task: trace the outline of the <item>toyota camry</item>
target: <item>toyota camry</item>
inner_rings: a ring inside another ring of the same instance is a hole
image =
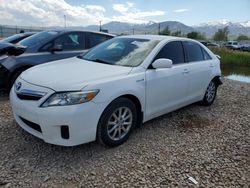
[[[153,35],[135,36],[123,36],[111,39],[93,48],[84,55],[36,66],[24,72],[19,76],[11,90],[10,97],[15,120],[26,131],[48,143],[65,146],[73,146],[97,140],[101,143],[110,146],[116,146],[125,142],[129,137],[135,127],[149,120],[198,101],[206,105],[210,105],[215,101],[217,89],[221,82],[220,78],[221,74],[219,59],[210,50],[200,43],[191,39]]]

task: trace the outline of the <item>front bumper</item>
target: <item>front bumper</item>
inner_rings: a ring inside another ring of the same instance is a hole
[[[35,86],[26,82],[22,81],[23,87],[27,87],[28,89],[39,90],[47,93],[47,95],[37,101],[26,100],[22,100],[17,97],[16,93],[12,87],[10,95],[10,99],[14,117],[17,123],[25,130],[31,134],[43,140],[48,143],[57,145],[66,146],[73,146],[93,141],[96,139],[96,135],[97,125],[100,117],[102,113],[106,106],[106,104],[102,103],[97,104],[93,102],[89,102],[78,105],[67,106],[49,107],[43,108],[39,107],[49,95],[51,95],[55,91],[45,88]],[[68,128],[69,137],[65,138],[62,134],[62,126],[67,126]]]

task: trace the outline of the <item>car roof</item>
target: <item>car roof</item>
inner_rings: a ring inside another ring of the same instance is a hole
[[[44,31],[53,31],[61,33],[74,32],[86,32],[100,34],[106,35],[114,37],[117,36],[109,33],[94,31],[87,30],[75,29],[49,29]]]
[[[18,33],[18,35],[23,36],[28,36],[38,33],[36,32],[26,32],[24,33]]]
[[[181,40],[192,41],[196,41],[188,38],[178,37],[171,36],[159,35],[128,35],[126,36],[119,36],[119,38],[136,38],[141,39],[156,40],[162,41],[165,40]]]
[[[36,34],[38,32],[25,32],[23,33],[19,33],[22,34]]]

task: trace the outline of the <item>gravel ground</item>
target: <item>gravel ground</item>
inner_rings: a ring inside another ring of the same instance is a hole
[[[7,97],[1,97],[0,102],[0,187],[126,187],[244,187],[250,187],[250,84],[226,80],[223,86],[219,88],[217,100],[210,108],[194,104],[151,121],[136,129],[127,142],[116,148],[106,148],[96,143],[92,143],[79,146],[66,148],[47,144],[25,132],[14,123]],[[192,177],[199,183],[195,185],[188,177]]]

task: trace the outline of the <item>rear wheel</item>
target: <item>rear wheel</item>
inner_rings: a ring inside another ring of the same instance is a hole
[[[217,87],[218,87],[215,81],[213,79],[209,84],[206,90],[206,92],[202,101],[203,104],[207,106],[211,105],[211,103],[212,105],[216,97],[217,91]]]
[[[137,114],[136,107],[134,103],[128,99],[124,98],[119,98],[114,101],[106,108],[101,117],[98,125],[97,136],[98,141],[105,145],[110,146],[112,147],[117,146],[125,142],[129,137],[137,121]]]

